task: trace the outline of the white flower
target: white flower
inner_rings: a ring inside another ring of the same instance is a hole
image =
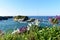
[[[35,20],[35,25],[39,25],[39,23],[40,23],[38,19]]]
[[[30,23],[28,23],[28,26],[32,26],[32,24]]]
[[[31,27],[27,26],[27,30],[30,30],[30,28]]]
[[[13,34],[18,33],[20,33],[19,29],[15,30],[11,33]]]

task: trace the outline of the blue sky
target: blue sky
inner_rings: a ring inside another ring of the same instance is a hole
[[[0,0],[0,16],[9,16],[22,15],[35,16],[51,16],[60,15],[60,0]]]

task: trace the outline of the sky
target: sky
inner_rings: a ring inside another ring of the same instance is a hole
[[[53,16],[60,15],[60,0],[0,0],[0,16],[13,16],[20,15],[33,16]]]

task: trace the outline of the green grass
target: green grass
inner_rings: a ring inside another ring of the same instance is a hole
[[[37,26],[32,26],[30,29],[30,31],[26,31],[25,33],[19,34],[16,33],[16,34],[7,33],[7,34],[0,36],[0,40],[60,40],[60,27],[55,27],[47,28],[49,27],[44,28],[40,28]]]

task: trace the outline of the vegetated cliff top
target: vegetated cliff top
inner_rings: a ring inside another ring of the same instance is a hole
[[[23,19],[23,21],[25,21],[29,19],[29,17],[28,16],[24,16],[18,15],[19,16],[15,16],[14,19],[17,20],[15,19],[19,20],[17,19]]]
[[[18,15],[19,16],[15,16],[14,19],[17,19],[28,18],[28,16],[24,16]]]

